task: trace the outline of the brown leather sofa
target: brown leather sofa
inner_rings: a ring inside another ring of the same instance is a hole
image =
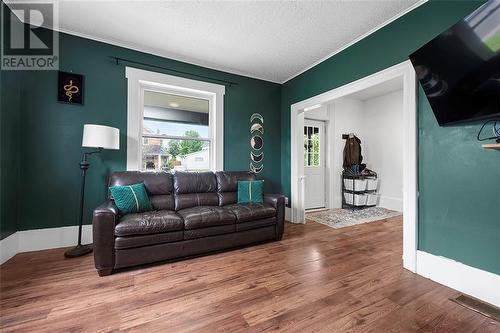
[[[264,194],[264,204],[237,204],[237,180],[255,180],[255,175],[250,172],[205,172],[199,173],[177,172],[173,174],[162,172],[115,172],[110,177],[108,186],[125,185],[144,182],[154,211],[120,216],[111,196],[93,212],[93,233],[95,266],[100,276],[109,275],[115,269],[160,261],[189,257],[270,240],[280,240],[283,234],[284,222],[284,199],[283,195]]]

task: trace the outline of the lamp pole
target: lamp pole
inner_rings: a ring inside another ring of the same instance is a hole
[[[93,251],[92,244],[82,245],[82,238],[83,216],[85,188],[86,173],[90,165],[88,158],[91,154],[101,153],[103,149],[119,150],[119,129],[117,128],[102,125],[90,124],[84,124],[83,128],[82,143],[82,147],[87,148],[92,148],[95,150],[88,151],[84,151],[82,155],[82,159],[79,164],[81,171],[81,182],[80,203],[78,237],[78,244],[73,248],[65,252],[64,256],[70,258],[82,256]]]
[[[81,256],[89,253],[93,251],[92,244],[86,245],[82,245],[81,241],[82,235],[83,218],[84,200],[85,189],[86,173],[90,165],[88,161],[88,156],[97,153],[101,153],[103,148],[98,148],[98,150],[83,153],[81,162],[79,164],[81,171],[81,185],[80,200],[79,223],[78,242],[77,246],[65,252],[65,257],[72,258]]]

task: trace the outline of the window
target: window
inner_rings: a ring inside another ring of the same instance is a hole
[[[320,143],[319,128],[312,126],[304,126],[304,167],[320,167]]]
[[[142,134],[143,141],[142,152],[142,170],[171,171],[210,171],[210,159],[211,143],[209,123],[209,100],[145,90],[144,95],[144,102]]]
[[[127,67],[126,72],[128,90],[127,111],[127,170],[161,170],[168,171],[181,170],[186,171],[223,170],[223,110],[225,87],[221,85]]]

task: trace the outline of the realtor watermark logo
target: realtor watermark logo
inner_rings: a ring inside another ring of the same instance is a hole
[[[57,1],[7,1],[4,3],[0,3],[1,9],[1,70],[59,70],[59,39],[57,31],[58,29],[58,10]]]

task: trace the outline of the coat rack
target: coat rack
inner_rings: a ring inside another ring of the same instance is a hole
[[[342,134],[342,139],[347,140],[345,139],[351,138],[355,136],[354,133],[351,133],[347,134]]]

